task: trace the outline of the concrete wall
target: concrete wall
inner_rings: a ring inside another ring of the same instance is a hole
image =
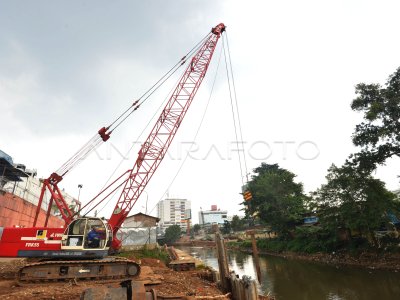
[[[123,246],[142,246],[146,244],[155,244],[156,242],[156,227],[140,228],[130,228],[124,227],[119,230],[117,234],[117,238],[121,240]]]

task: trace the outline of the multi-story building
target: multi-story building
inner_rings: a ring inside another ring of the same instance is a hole
[[[184,231],[187,227],[188,217],[188,212],[191,208],[191,202],[186,199],[170,198],[162,200],[157,204],[157,208],[158,216],[160,219],[159,225],[164,231],[168,227],[172,225],[179,225]]]
[[[224,224],[224,220],[228,220],[227,211],[228,210],[221,210],[217,208],[217,205],[212,205],[210,210],[204,210],[206,211],[200,210],[199,213],[199,223],[200,225],[213,224]]]

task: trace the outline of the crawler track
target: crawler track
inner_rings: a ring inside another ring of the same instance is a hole
[[[140,265],[134,261],[123,258],[115,257],[111,257],[97,260],[87,260],[45,261],[29,264],[21,268],[18,273],[18,280],[20,283],[61,281],[72,280],[89,279],[96,280],[135,277],[140,274]]]

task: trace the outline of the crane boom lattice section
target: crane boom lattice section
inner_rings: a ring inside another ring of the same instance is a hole
[[[225,27],[222,23],[213,28],[209,36],[191,60],[173,93],[163,110],[151,132],[141,148],[137,159],[127,181],[119,198],[109,222],[115,234],[138,199],[140,195],[158,167],[165,155],[199,87],[206,73],[218,41]]]

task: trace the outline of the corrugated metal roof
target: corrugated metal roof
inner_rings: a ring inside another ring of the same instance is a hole
[[[2,177],[7,181],[21,181],[20,177],[28,177],[28,176],[24,171],[14,167],[12,157],[0,150],[0,177]]]
[[[12,157],[7,154],[1,150],[0,151],[0,159],[2,159],[6,161],[10,164],[13,165],[13,162]]]

